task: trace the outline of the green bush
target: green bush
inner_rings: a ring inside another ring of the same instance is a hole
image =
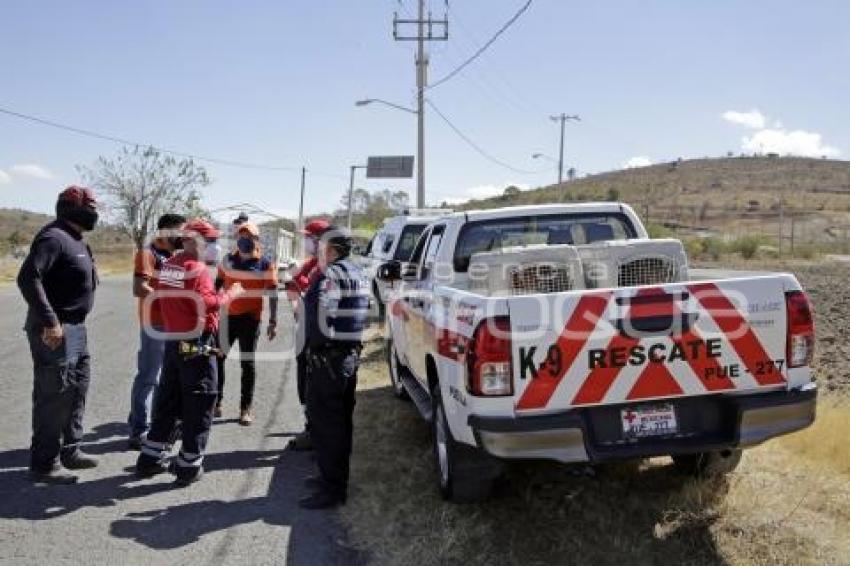
[[[689,259],[701,258],[704,254],[705,250],[702,239],[698,238],[688,238],[683,240],[684,248],[685,246],[686,253]]]
[[[650,238],[668,238],[673,236],[673,232],[669,229],[661,224],[655,223],[649,223],[646,227],[648,233]]]
[[[765,239],[763,236],[753,235],[746,235],[738,238],[732,241],[730,247],[730,251],[740,254],[743,259],[749,260],[755,258],[760,247],[765,243]]]
[[[702,239],[702,246],[705,255],[715,261],[720,259],[721,255],[725,253],[727,248],[726,244],[720,238],[714,237],[710,237]]]

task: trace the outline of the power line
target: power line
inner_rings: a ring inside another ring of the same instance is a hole
[[[523,93],[518,89],[514,85],[499,66],[487,67],[486,58],[482,58],[479,68],[469,70],[474,73],[478,73],[486,68],[492,70],[500,85],[508,89],[504,92],[501,87],[497,87],[496,83],[489,80],[485,76],[481,77],[499,97],[510,104],[517,111],[534,115],[545,115],[547,111],[527,97],[527,93]],[[449,12],[452,18],[455,31],[454,35],[462,40],[471,49],[478,49],[481,45],[480,40],[469,26],[465,24],[458,11],[450,8]],[[486,75],[486,72],[480,75]]]
[[[485,51],[510,27],[526,12],[531,5],[533,0],[527,0],[525,4],[483,45],[472,55],[457,67],[446,75],[427,87],[430,90],[449,80],[459,73],[481,55]]]
[[[517,173],[524,174],[538,174],[544,172],[549,171],[549,168],[538,170],[525,170],[517,168],[493,156],[484,150],[465,134],[456,126],[452,122],[446,115],[442,113],[439,109],[430,99],[426,99],[426,102],[445,123],[463,140],[478,153],[490,161],[502,167]]]
[[[130,140],[64,124],[51,120],[14,111],[0,106],[0,113],[42,125],[78,134],[83,136],[126,145],[146,147],[151,147],[168,154],[226,166],[248,169],[272,171],[300,171],[299,167],[250,163],[229,159],[207,156],[169,149],[151,144]],[[330,177],[345,178],[341,175],[311,171],[311,173]]]

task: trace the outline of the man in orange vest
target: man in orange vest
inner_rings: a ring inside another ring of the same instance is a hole
[[[277,268],[270,259],[262,255],[259,230],[255,224],[246,221],[237,227],[237,250],[225,256],[219,267],[216,282],[216,288],[230,289],[234,283],[239,283],[246,291],[245,295],[231,302],[228,307],[227,316],[220,327],[219,339],[222,352],[218,364],[219,395],[215,415],[221,417],[225,380],[225,357],[235,341],[239,343],[241,366],[241,391],[239,423],[244,426],[250,426],[254,420],[253,400],[256,378],[255,353],[259,337],[263,311],[263,296],[269,296],[269,317],[266,334],[270,341],[277,336]]]
[[[141,449],[142,436],[150,426],[153,398],[159,382],[164,353],[165,341],[155,336],[153,332],[162,332],[163,324],[161,311],[157,300],[145,300],[148,296],[154,293],[159,273],[164,263],[182,242],[175,234],[186,223],[186,218],[181,215],[169,213],[163,215],[158,219],[157,226],[158,233],[148,245],[136,252],[134,262],[133,295],[138,298],[138,314],[140,325],[140,345],[137,357],[137,373],[133,380],[131,391],[131,405],[128,421],[130,427],[129,448],[137,450]]]

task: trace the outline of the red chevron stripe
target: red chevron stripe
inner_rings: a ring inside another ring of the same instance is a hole
[[[727,377],[719,377],[722,373],[720,365],[716,358],[705,356],[697,359],[688,358],[688,363],[696,376],[708,391],[715,391],[735,389],[735,384]],[[691,329],[681,336],[672,340],[682,348],[687,348],[686,344],[691,341],[700,341],[703,339],[696,329]],[[708,373],[714,374],[714,378],[708,379],[704,376]]]
[[[656,397],[680,395],[684,393],[682,389],[664,363],[652,363],[650,362],[640,375],[638,379],[627,396],[627,400],[636,400]]]
[[[572,401],[572,405],[579,405],[597,403],[601,402],[623,367],[606,367],[593,369],[586,378],[581,388]],[[640,340],[618,334],[608,343],[607,349],[623,348],[627,351],[632,347],[638,344]]]
[[[596,327],[599,319],[608,304],[612,293],[602,293],[602,294],[582,296],[578,302],[556,343],[562,354],[562,370],[557,376],[551,376],[541,373],[528,384],[516,406],[518,410],[541,408],[546,406],[564,377],[572,366],[580,352],[584,347],[590,335]]]
[[[756,366],[758,362],[764,362],[772,359],[765,351],[752,329],[740,313],[716,285],[712,283],[701,283],[689,287],[703,307],[709,312],[721,331],[725,334],[739,357],[757,382],[763,386],[780,384],[786,381],[779,372],[766,373],[762,375],[758,374]]]

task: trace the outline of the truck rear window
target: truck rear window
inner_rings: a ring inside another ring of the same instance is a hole
[[[454,260],[455,271],[464,273],[468,269],[471,255],[479,252],[500,250],[504,248],[529,245],[584,244],[612,240],[623,240],[636,237],[634,229],[624,215],[616,213],[606,214],[557,215],[546,215],[488,220],[468,223],[462,229],[455,249]]]
[[[426,224],[409,224],[403,228],[400,236],[400,240],[395,252],[393,259],[404,262],[409,260],[419,237],[426,227]]]

